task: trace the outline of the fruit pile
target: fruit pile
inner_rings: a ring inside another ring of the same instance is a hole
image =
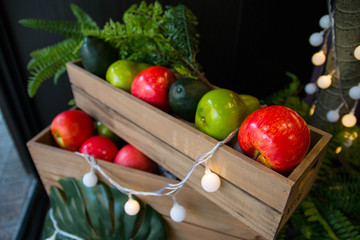
[[[92,119],[88,114],[80,110],[68,110],[58,114],[52,121],[50,128],[52,135],[57,145],[66,150],[74,151],[94,157],[94,158],[115,163],[123,166],[153,173],[158,173],[159,169],[158,165],[148,157],[133,146],[125,142],[121,139],[108,128],[100,122]]]
[[[207,83],[197,79],[176,76],[171,69],[163,66],[153,66],[128,60],[117,59],[114,48],[102,40],[91,37],[86,37],[81,49],[82,62],[85,69],[105,79],[111,84],[156,107],[168,113],[195,124],[197,129],[218,140],[224,140],[230,133],[239,128],[238,139],[239,145],[243,153],[263,164],[281,173],[286,173],[295,168],[304,157],[308,150],[310,143],[310,131],[304,120],[295,112],[290,109],[280,106],[273,106],[261,108],[258,98],[248,95],[240,94],[228,89],[214,87]]]

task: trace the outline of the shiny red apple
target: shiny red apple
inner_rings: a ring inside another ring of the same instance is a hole
[[[148,157],[140,151],[133,146],[134,145],[127,144],[120,149],[116,155],[113,161],[116,164],[140,170],[145,171],[152,173],[157,173],[158,171],[158,165]]]
[[[93,136],[84,141],[83,143],[79,149],[79,152],[85,154],[92,156],[95,158],[111,162],[111,160],[112,162],[118,151],[118,149],[116,145],[113,141],[106,137],[102,136]]]
[[[52,121],[50,128],[52,135],[57,143],[61,148],[69,150],[74,151],[78,150],[82,143],[88,138],[94,134],[95,130],[94,122],[90,116],[84,112],[80,110],[68,110],[58,114]]]
[[[275,105],[262,108],[254,112],[247,117],[242,124],[239,130],[238,139],[240,147],[245,154],[252,158],[256,158],[257,161],[274,170],[283,173],[289,172],[295,168],[305,156],[309,147],[311,138],[309,129],[303,118],[294,111],[286,107]]]
[[[131,94],[156,107],[166,112],[170,111],[169,102],[168,92],[170,87],[176,80],[175,75],[168,68],[160,66],[152,66],[143,70],[139,73],[135,77],[131,86]]]

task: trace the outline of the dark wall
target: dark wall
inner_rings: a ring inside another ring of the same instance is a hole
[[[316,49],[309,46],[308,39],[311,33],[321,30],[318,24],[320,17],[327,13],[326,1],[302,1],[300,5],[286,0],[276,1],[259,0],[249,1],[228,0],[226,1],[185,0],[181,1],[158,1],[164,5],[182,3],[189,7],[199,19],[200,47],[198,59],[202,66],[206,76],[212,83],[222,87],[231,89],[240,93],[249,94],[262,98],[283,87],[289,81],[285,75],[286,70],[295,74],[305,83],[309,80],[312,69],[310,58]],[[57,42],[63,38],[51,34],[26,28],[17,23],[20,18],[35,18],[51,20],[74,20],[69,4],[75,3],[92,17],[101,26],[110,18],[117,20],[121,20],[122,13],[132,4],[140,1],[121,0],[72,0],[35,0],[29,1],[21,0],[1,1],[1,16],[7,27],[8,37],[12,45],[21,77],[21,84],[15,87],[25,89],[28,75],[26,68],[27,63],[30,59],[29,53],[34,50]],[[54,85],[52,79],[45,82],[32,100],[24,96],[30,103],[31,110],[37,118],[41,128],[47,126],[55,115],[61,111],[69,108],[68,103],[72,96],[67,76],[65,74],[60,80],[58,85]]]

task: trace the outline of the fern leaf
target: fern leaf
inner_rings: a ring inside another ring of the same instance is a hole
[[[66,67],[67,66],[63,65],[55,72],[54,77],[54,82],[55,86],[57,84],[59,79],[62,75],[63,74],[66,72]]]
[[[57,61],[57,60],[62,58],[70,53],[72,53],[73,49],[77,47],[79,43],[80,40],[70,38],[62,41],[53,45],[48,46],[44,48],[36,50],[30,53],[30,55],[32,58],[29,62],[26,69],[30,70],[36,67],[37,64],[43,65],[50,62]]]
[[[331,178],[328,178],[325,183],[314,187],[314,191],[318,196],[323,198],[323,200],[327,205],[335,207],[346,214],[355,218],[360,219],[360,182],[360,175],[351,174],[347,173],[340,173]]]
[[[164,37],[169,38],[173,47],[178,51],[180,55],[184,57],[189,63],[195,66],[195,56],[198,52],[198,35],[196,29],[196,25],[198,24],[196,16],[187,8],[183,5],[179,5],[174,7],[169,7],[165,14],[165,20],[162,26],[164,31]]]
[[[71,39],[67,39],[57,44],[38,51],[39,52],[33,53],[38,57],[31,60],[31,66],[29,66],[30,75],[28,83],[28,93],[30,97],[33,97],[42,83],[46,80],[54,76],[55,83],[57,80],[64,71],[65,66],[66,62],[72,61],[80,57],[78,52],[74,53],[73,50],[79,40]],[[40,53],[49,53],[44,55]]]
[[[329,237],[334,240],[339,240],[339,238],[338,238],[329,224],[323,217],[317,208],[317,207],[313,201],[303,201],[301,204],[304,209],[304,214],[310,222],[317,222],[321,224],[328,234]]]
[[[75,37],[79,38],[82,37],[79,24],[77,22],[69,21],[70,20],[62,21],[51,20],[35,19],[22,19],[18,21],[20,22],[19,23],[26,27],[38,30],[43,30],[52,33],[56,33],[67,38],[71,37]]]
[[[337,209],[335,209],[332,207],[326,207],[326,205],[320,205],[319,208],[324,217],[332,228],[334,232],[339,238],[339,239],[350,240],[358,240],[360,239],[360,235],[357,228],[356,228],[342,212]]]
[[[80,28],[82,31],[86,29],[87,30],[99,30],[99,28],[96,22],[85,12],[79,7],[78,6],[74,4],[70,4],[71,9],[74,15],[77,19],[80,25]]]
[[[44,81],[52,77],[55,73],[60,65],[59,63],[54,63],[54,64],[46,66],[45,66],[34,71],[30,71],[31,76],[29,77],[28,86],[28,93],[30,97],[33,97],[35,94],[37,90]]]

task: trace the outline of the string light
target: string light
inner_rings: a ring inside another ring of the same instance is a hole
[[[326,117],[328,121],[333,123],[338,121],[340,117],[340,113],[339,112],[342,107],[343,107],[344,103],[341,103],[338,108],[334,110],[330,110],[327,114]]]
[[[352,86],[354,87],[350,88],[349,93],[350,98],[352,98],[354,100],[359,100],[360,98],[360,86],[358,85],[356,86]]]
[[[98,179],[96,175],[93,170],[93,168],[91,168],[91,171],[85,174],[82,179],[83,183],[86,187],[92,188],[93,187],[97,184],[98,180]]]
[[[323,43],[324,39],[324,33],[322,32],[318,32],[311,34],[311,36],[309,37],[309,41],[310,45],[314,46],[315,47],[319,46]]]
[[[124,208],[125,211],[128,215],[133,216],[137,214],[140,210],[140,206],[139,202],[134,199],[133,199],[131,194],[129,194],[129,198],[127,202],[125,203]]]
[[[326,60],[326,58],[325,54],[323,50],[320,50],[320,51],[314,54],[313,55],[311,59],[312,63],[316,66],[319,66],[324,64]]]
[[[182,206],[177,203],[175,197],[173,197],[174,204],[170,211],[170,216],[173,221],[177,222],[181,222],[185,220],[186,216],[186,209]]]
[[[327,13],[327,15],[322,16],[319,21],[320,28],[321,26],[323,29],[327,29],[330,28],[331,22],[330,17]]]
[[[201,155],[196,159],[186,175],[181,181],[175,184],[167,184],[159,190],[152,192],[136,191],[132,189],[126,188],[120,185],[108,176],[103,170],[96,162],[95,158],[91,156],[84,154],[76,152],[75,153],[81,156],[89,163],[91,167],[91,171],[83,176],[83,180],[89,187],[96,186],[97,178],[93,171],[96,170],[111,184],[115,187],[121,192],[129,195],[129,199],[124,206],[125,212],[129,215],[135,215],[139,212],[140,208],[139,202],[132,198],[132,195],[153,196],[173,196],[174,205],[170,211],[170,215],[173,220],[177,222],[183,221],[186,216],[186,212],[185,208],[178,204],[175,199],[175,196],[181,189],[190,177],[196,166],[200,165],[204,163],[206,167],[205,175],[202,179],[202,184],[205,190],[209,192],[213,192],[219,189],[220,185],[220,178],[208,168],[207,162],[219,148],[231,140],[237,133],[239,129],[236,129],[226,137],[224,140],[217,143],[213,149],[206,153]],[[96,177],[96,181],[94,180],[94,176]]]
[[[339,146],[335,149],[335,154],[339,154],[342,150],[342,148],[343,147]]]
[[[312,116],[314,114],[316,106],[316,104],[312,104],[312,105],[309,111],[310,116]]]
[[[351,127],[355,126],[355,125],[357,121],[357,120],[354,114],[353,113],[349,113],[345,115],[344,115],[342,119],[342,124],[346,127]]]
[[[354,49],[354,57],[358,60],[360,60],[360,45],[358,46]]]
[[[332,82],[332,75],[330,74],[326,75],[324,75],[320,76],[317,80],[317,86],[322,89],[326,89],[330,87]]]
[[[205,174],[202,178],[201,183],[203,189],[208,192],[213,192],[217,191],[220,187],[221,183],[221,181],[218,175],[212,172],[211,172],[210,168],[205,170]]]
[[[316,92],[317,88],[316,84],[314,83],[309,83],[305,85],[305,92],[310,95],[314,94]]]
[[[351,127],[355,126],[356,122],[357,124],[357,119],[355,115],[354,116],[355,111],[358,101],[356,101],[353,107],[350,112],[350,113],[347,114],[343,116],[342,120],[342,124],[346,127]]]

